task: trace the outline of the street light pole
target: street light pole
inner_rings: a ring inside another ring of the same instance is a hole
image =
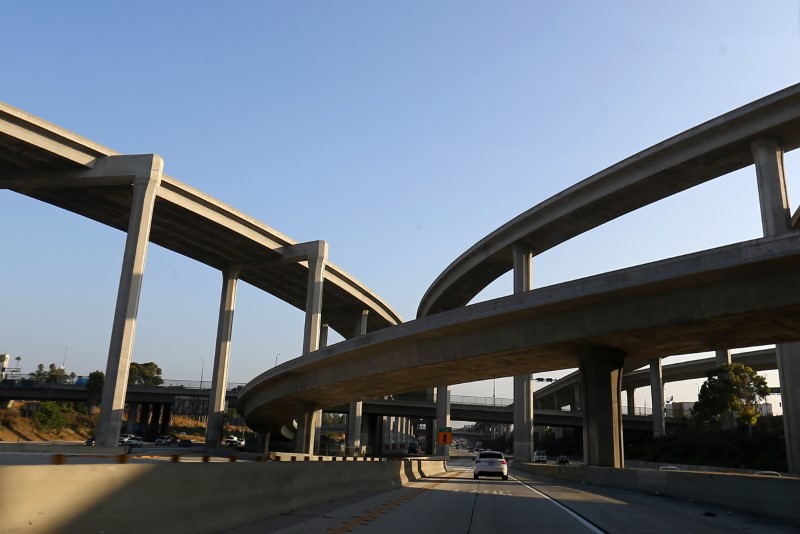
[[[281,353],[277,353],[275,357],[275,362],[274,366],[277,366],[278,360],[278,355],[279,357]]]
[[[200,389],[202,389],[203,385],[204,364],[204,359],[202,355],[200,356],[201,360],[201,370],[200,385]]]

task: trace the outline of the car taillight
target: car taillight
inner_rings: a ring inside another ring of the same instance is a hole
[[[476,460],[475,463],[478,464],[480,463],[480,460]]]
[[[501,460],[501,465],[506,465],[507,461],[506,463],[506,460]]]

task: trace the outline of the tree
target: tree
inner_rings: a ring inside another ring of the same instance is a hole
[[[707,372],[708,380],[702,385],[698,397],[698,401],[693,408],[693,415],[697,421],[718,421],[722,413],[727,409],[734,413],[740,421],[748,426],[748,434],[752,436],[752,427],[757,421],[760,416],[757,407],[769,394],[766,378],[757,374],[753,369],[739,363],[725,365]]]
[[[29,377],[36,383],[45,383],[48,377],[48,373],[44,369],[44,365],[40,363],[37,367],[36,371],[29,374]]]
[[[61,384],[66,383],[69,377],[65,371],[62,367],[57,367],[55,363],[51,363],[48,370],[46,382],[54,384]]]
[[[163,384],[163,380],[161,377],[162,370],[153,362],[142,364],[135,362],[131,362],[130,367],[128,382],[129,385],[139,385],[143,386],[156,387]]]
[[[42,402],[34,417],[34,424],[38,430],[48,430],[60,433],[67,424],[64,414],[60,406],[53,402]]]
[[[93,415],[96,405],[99,404],[102,398],[102,393],[104,385],[104,380],[105,376],[103,372],[97,370],[89,374],[86,386],[87,390],[87,400],[89,415]]]

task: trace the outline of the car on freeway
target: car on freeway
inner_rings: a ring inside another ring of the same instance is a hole
[[[129,438],[125,441],[125,444],[131,447],[141,447],[144,445],[143,438],[138,436],[134,436]]]
[[[119,438],[118,439],[118,445],[125,445],[130,438],[134,437],[134,435],[132,434],[120,434]]]
[[[558,464],[569,464],[569,459],[568,457],[564,455],[561,455],[557,457],[556,462]]]
[[[92,436],[84,442],[84,446],[95,446],[96,442],[96,437]]]
[[[502,452],[497,451],[483,450],[477,453],[475,459],[473,477],[477,480],[481,475],[486,476],[500,476],[504,480],[508,480],[508,464]]]
[[[166,435],[161,435],[156,437],[154,444],[157,446],[167,446],[172,445],[177,443],[177,440],[176,440],[170,436]]]
[[[670,465],[665,465],[660,467],[659,466],[659,471],[677,471],[681,470],[676,466]]]
[[[545,463],[547,462],[547,458],[546,451],[542,450],[537,450],[535,451],[534,452],[534,462],[537,463]]]

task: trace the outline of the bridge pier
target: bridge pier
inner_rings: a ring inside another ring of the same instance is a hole
[[[222,283],[215,349],[214,364],[210,394],[206,432],[206,448],[216,448],[222,446],[225,405],[225,399],[227,388],[228,374],[236,292],[239,273],[238,268],[230,268],[222,271]]]
[[[762,221],[763,236],[774,236],[792,232],[792,216],[789,206],[788,193],[784,171],[783,149],[774,139],[762,139],[752,143],[750,147],[755,164]],[[800,473],[800,343],[777,344],[777,358],[781,393],[788,471],[794,473]]]
[[[533,374],[524,374],[513,377],[514,414],[513,412],[514,432],[513,452],[515,460],[529,462],[533,460],[534,424]],[[512,250],[513,260],[513,288],[515,295],[532,290],[532,251],[526,247],[515,245]]]
[[[125,245],[106,368],[97,433],[97,446],[116,446],[121,427],[137,318],[138,306],[143,279],[146,255],[157,192],[161,182],[164,164],[162,158],[156,155],[116,156],[98,159],[90,172],[99,176],[133,175],[133,195]]]
[[[363,429],[362,417],[363,405],[363,401],[356,401],[350,403],[348,415],[348,427],[346,439],[346,455],[353,456],[361,453],[361,445]],[[362,310],[361,315],[357,324],[355,333],[355,337],[365,335],[367,331],[367,323],[369,310]]]
[[[587,466],[623,468],[624,463],[621,406],[619,401],[621,393],[621,384],[624,360],[624,353],[616,349],[608,347],[588,347],[578,352],[578,357],[581,376],[583,407],[583,437],[584,461]]]
[[[649,362],[651,391],[652,410],[653,438],[659,438],[665,436],[664,393],[664,387],[662,369],[662,358],[654,358]]]

